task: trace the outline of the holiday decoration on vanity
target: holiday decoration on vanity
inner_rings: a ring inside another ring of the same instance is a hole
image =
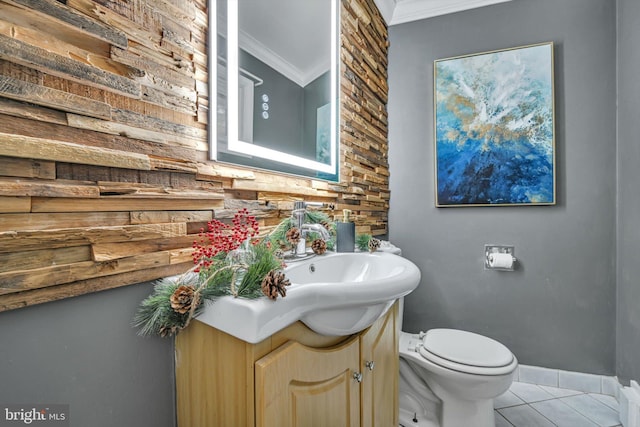
[[[292,246],[293,246],[297,245],[300,240],[301,236],[300,230],[296,227],[292,227],[285,233],[286,241]]]
[[[261,283],[261,288],[263,293],[268,297],[273,300],[277,299],[278,295],[285,297],[286,295],[286,286],[290,285],[289,281],[284,274],[280,271],[272,270],[264,278]]]
[[[259,227],[255,217],[251,216],[246,209],[242,209],[234,216],[231,226],[215,219],[208,223],[208,230],[202,230],[193,245],[193,258],[195,266],[183,275],[161,280],[155,285],[153,293],[141,303],[133,323],[141,335],[153,335],[168,336],[173,335],[188,326],[192,318],[204,308],[204,302],[228,295],[235,297],[254,299],[265,295],[274,301],[279,296],[286,297],[285,287],[290,284],[282,270],[284,264],[276,254],[279,249],[268,240],[257,238]]]
[[[373,252],[377,251],[380,247],[381,246],[381,242],[379,239],[375,238],[371,238],[368,243],[367,246],[369,252]]]
[[[311,248],[315,255],[321,255],[325,253],[327,249],[327,247],[326,242],[322,239],[319,238],[312,241]]]
[[[323,226],[332,238],[326,240],[322,239],[320,235],[312,231],[306,232],[305,238],[307,242],[311,242],[311,248],[316,255],[321,255],[327,250],[334,250],[336,241],[336,228],[335,223],[331,220],[327,214],[319,211],[306,210],[304,216],[303,224],[317,224]],[[290,217],[282,220],[272,232],[266,237],[270,242],[284,251],[290,250],[295,251],[296,246],[302,237],[302,232],[296,226],[294,219]],[[313,243],[318,240],[323,240],[325,247],[322,251],[320,243],[315,243],[316,250]]]
[[[367,251],[372,253],[378,250],[381,245],[381,241],[369,234],[358,234],[356,237],[356,246],[360,251],[365,252]]]

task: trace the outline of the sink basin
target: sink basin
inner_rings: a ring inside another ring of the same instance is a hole
[[[289,325],[299,320],[316,332],[325,335],[349,335],[365,329],[385,313],[397,299],[406,295],[416,288],[420,279],[420,270],[410,261],[392,253],[330,253],[293,263],[284,270],[292,285],[287,288],[287,296],[274,301],[264,298],[253,300],[229,297],[224,297],[210,303],[198,317],[200,321],[250,343],[257,343]]]

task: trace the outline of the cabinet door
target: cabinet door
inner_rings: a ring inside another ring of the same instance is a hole
[[[398,427],[398,377],[399,373],[398,358],[398,346],[395,327],[395,314],[397,309],[395,305],[384,317],[380,319],[361,335],[362,369],[363,376],[362,387],[362,427]]]
[[[256,427],[338,427],[360,427],[360,385],[353,377],[359,366],[359,340],[356,336],[340,346],[328,349],[313,349],[293,341],[289,342],[256,362],[255,366],[256,408]]]

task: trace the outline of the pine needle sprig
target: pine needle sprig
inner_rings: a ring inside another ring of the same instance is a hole
[[[161,335],[161,330],[163,325],[175,325],[179,327],[183,326],[186,321],[187,316],[176,312],[170,307],[170,297],[181,284],[174,278],[166,278],[159,281],[154,287],[154,292],[141,303],[133,321],[133,326],[139,329],[139,335],[152,335],[156,334]]]
[[[271,271],[281,269],[282,265],[278,258],[273,257],[272,250],[266,242],[262,242],[254,246],[253,253],[254,259],[244,275],[237,290],[237,296],[247,298],[253,298],[257,295],[262,295],[261,287],[261,283],[264,277]]]
[[[368,251],[368,246],[370,239],[371,241],[372,235],[370,234],[358,234],[356,237],[356,246],[360,251],[364,252]]]

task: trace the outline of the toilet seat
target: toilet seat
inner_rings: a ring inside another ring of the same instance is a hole
[[[470,332],[459,330],[442,328],[429,330],[424,336],[419,347],[419,353],[425,359],[444,368],[465,373],[481,375],[504,375],[513,371],[517,362],[510,350],[500,343],[490,338]]]

